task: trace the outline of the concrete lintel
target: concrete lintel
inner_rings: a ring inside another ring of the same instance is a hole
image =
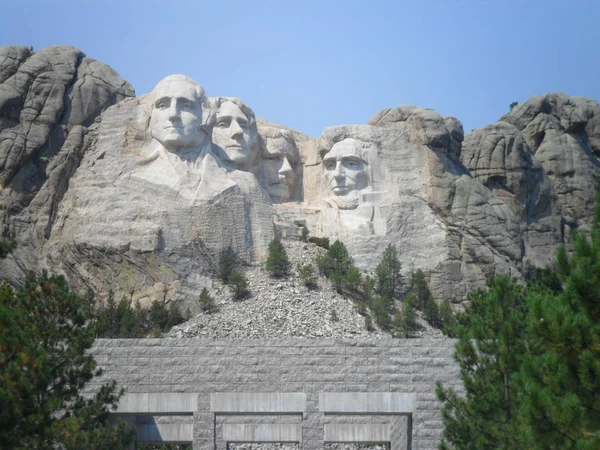
[[[391,433],[390,424],[324,424],[324,442],[350,443],[371,442],[391,442]]]
[[[198,403],[198,393],[126,393],[121,399],[115,413],[120,414],[141,414],[164,415],[191,414],[197,411]]]
[[[210,395],[210,407],[212,412],[219,413],[270,413],[275,414],[300,413],[306,411],[306,394],[302,393],[214,393]]]
[[[414,412],[416,401],[416,394],[412,393],[392,393],[388,392],[370,393],[354,393],[328,392],[319,394],[319,411],[326,413],[375,414],[379,413],[384,414],[410,414]]]
[[[302,442],[302,424],[297,424],[223,424],[223,440],[229,442]]]
[[[153,424],[151,425],[136,425],[137,434],[136,439],[137,442],[163,442],[180,443],[193,442],[193,424]]]

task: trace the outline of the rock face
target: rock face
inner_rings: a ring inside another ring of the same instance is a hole
[[[16,250],[0,263],[1,278],[19,284],[29,270],[49,269],[65,274],[74,286],[107,294],[110,289],[133,300],[178,300],[192,307],[201,287],[210,287],[219,252],[231,247],[241,264],[255,265],[264,260],[269,242],[276,236],[290,240],[298,239],[298,222],[306,225],[312,235],[343,240],[360,268],[373,272],[385,247],[391,243],[398,247],[405,277],[418,268],[427,273],[434,296],[461,302],[470,290],[482,286],[489,275],[506,274],[523,279],[532,269],[552,263],[557,244],[570,244],[571,229],[589,230],[593,215],[595,186],[600,174],[600,105],[593,100],[557,94],[535,97],[513,109],[498,122],[465,135],[457,118],[440,116],[433,110],[404,105],[379,111],[367,124],[327,127],[318,139],[256,118],[253,111],[238,98],[206,96],[200,84],[180,74],[165,78],[149,95],[133,99],[133,89],[110,68],[69,47],[51,47],[36,53],[25,47],[0,48],[0,200],[4,239],[16,240]]]
[[[107,65],[87,57],[80,51],[71,47],[50,47],[36,53],[26,47],[2,47],[0,51],[0,188],[0,202],[5,208],[3,212],[3,237],[16,240],[17,248],[12,256],[3,261],[1,271],[4,278],[16,283],[21,281],[27,270],[41,268],[38,251],[50,235],[59,205],[69,185],[69,180],[77,168],[85,152],[92,145],[96,118],[109,106],[135,94],[132,87]]]

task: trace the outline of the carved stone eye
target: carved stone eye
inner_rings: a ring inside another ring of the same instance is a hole
[[[164,99],[159,99],[155,104],[155,108],[158,109],[165,109],[169,107],[170,103],[169,101]]]

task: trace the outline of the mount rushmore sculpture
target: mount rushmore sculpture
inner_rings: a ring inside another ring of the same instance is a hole
[[[220,252],[230,248],[242,264],[258,264],[265,260],[268,246],[273,238],[298,239],[302,222],[312,235],[343,240],[360,269],[373,271],[385,247],[391,242],[398,248],[404,275],[422,268],[436,297],[463,301],[467,292],[484,284],[487,276],[504,273],[520,278],[552,262],[557,245],[570,243],[570,229],[588,230],[593,215],[594,191],[600,168],[600,106],[594,100],[557,94],[535,97],[513,109],[497,123],[464,135],[461,123],[453,117],[442,117],[432,110],[405,105],[380,111],[367,124],[327,127],[318,139],[257,118],[250,107],[237,98],[207,96],[200,84],[185,75],[172,75],[160,81],[149,94],[134,98],[132,88],[106,65],[88,58],[72,47],[52,47],[36,53],[25,47],[0,48],[0,197],[3,238],[16,241],[16,249],[0,263],[1,277],[18,285],[30,270],[48,269],[64,274],[74,286],[148,302],[155,299],[190,302],[204,286],[210,286]]]

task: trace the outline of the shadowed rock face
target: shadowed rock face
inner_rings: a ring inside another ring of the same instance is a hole
[[[328,127],[318,139],[255,118],[251,109],[238,99],[206,96],[199,84],[182,76],[168,77],[178,85],[162,96],[170,101],[164,105],[154,95],[133,98],[133,89],[111,69],[71,47],[51,47],[36,53],[26,47],[0,47],[0,197],[3,237],[17,240],[17,249],[0,263],[1,277],[17,284],[28,271],[46,268],[66,274],[74,286],[141,299],[193,299],[201,287],[207,285],[219,251],[230,246],[248,263],[260,262],[273,235],[296,238],[299,229],[293,222],[301,219],[312,235],[344,240],[359,267],[372,272],[389,242],[397,246],[405,275],[419,268],[427,273],[434,296],[462,301],[468,291],[483,285],[487,276],[506,273],[521,279],[535,267],[551,264],[558,244],[570,244],[570,229],[588,230],[593,217],[595,187],[600,174],[600,105],[592,100],[555,93],[533,98],[514,108],[498,122],[465,135],[457,118],[440,116],[433,110],[406,105],[379,111],[367,124]],[[180,108],[175,115],[167,107]]]

